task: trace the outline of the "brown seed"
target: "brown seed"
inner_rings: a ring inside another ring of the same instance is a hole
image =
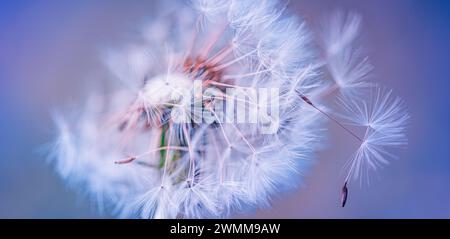
[[[345,207],[347,200],[348,193],[347,182],[345,182],[341,192],[341,203],[342,207]]]
[[[124,160],[114,162],[116,163],[114,164],[125,164],[130,163],[137,159],[137,158],[132,156]]]

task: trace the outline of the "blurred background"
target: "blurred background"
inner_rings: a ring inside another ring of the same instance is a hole
[[[349,199],[346,208],[341,208],[339,202],[341,183],[340,170],[349,153],[339,150],[352,140],[335,127],[331,127],[330,148],[319,153],[317,162],[305,177],[304,183],[297,191],[276,196],[270,209],[236,216],[246,218],[450,218],[450,101],[448,97],[450,86],[450,1],[374,0],[296,0],[289,3],[290,11],[300,15],[314,28],[325,17],[336,9],[359,12],[363,18],[362,44],[366,49],[375,68],[376,81],[390,88],[407,102],[412,119],[408,137],[409,145],[407,149],[399,152],[400,158],[379,173],[379,179],[371,182],[370,186],[360,187],[356,184],[351,185]],[[108,217],[97,214],[89,202],[67,189],[46,162],[43,150],[55,133],[50,115],[52,111],[67,103],[79,101],[79,93],[85,89],[87,82],[94,81],[106,71],[100,60],[100,50],[107,46],[122,46],[130,41],[130,36],[136,35],[139,25],[151,19],[153,2],[149,0],[80,0],[76,1],[48,0],[20,0],[14,1],[0,0],[0,218],[96,218]]]

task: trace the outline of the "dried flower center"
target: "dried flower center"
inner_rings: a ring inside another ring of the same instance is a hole
[[[222,79],[223,74],[223,70],[219,69],[218,69],[217,65],[211,62],[209,62],[199,57],[193,58],[189,57],[187,58],[186,58],[183,64],[183,69],[184,73],[188,75],[193,79],[199,79],[205,81],[213,81],[220,82]]]

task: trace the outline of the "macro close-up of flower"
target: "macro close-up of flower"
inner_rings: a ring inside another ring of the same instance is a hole
[[[93,93],[82,110],[72,121],[58,115],[56,120],[60,133],[51,157],[59,174],[72,186],[88,194],[98,205],[101,210],[110,210],[120,216],[150,218],[183,218],[224,217],[237,210],[268,205],[271,196],[279,191],[295,187],[317,151],[324,146],[326,122],[330,120],[335,122],[354,137],[360,145],[348,163],[347,175],[343,183],[342,207],[346,204],[349,180],[362,180],[370,170],[375,170],[388,163],[392,155],[388,148],[406,145],[405,129],[409,117],[401,100],[375,84],[365,80],[372,68],[355,42],[359,32],[360,17],[353,14],[336,13],[324,26],[320,41],[322,49],[314,47],[314,38],[303,21],[288,14],[284,6],[275,1],[195,1],[164,6],[156,19],[143,28],[142,42],[128,45],[119,50],[108,50],[105,54],[105,62],[112,74],[111,78],[119,81],[108,94]],[[341,116],[347,125],[364,127],[365,134],[359,136],[338,120]],[[344,110],[340,111],[330,107],[333,101]]]
[[[370,6],[350,1],[336,2],[327,6],[327,1],[233,0],[184,0],[178,1],[136,1],[129,4],[114,2],[101,13],[101,3],[92,3],[92,7],[71,6],[74,16],[59,11],[47,21],[50,41],[45,38],[31,38],[37,44],[49,45],[46,55],[54,62],[46,68],[36,65],[25,77],[47,78],[39,84],[29,84],[17,104],[27,105],[11,109],[23,110],[23,133],[34,125],[24,122],[45,120],[45,124],[35,127],[42,131],[39,139],[31,138],[38,160],[29,165],[46,171],[45,177],[28,175],[42,180],[41,194],[54,195],[52,187],[58,187],[60,195],[55,197],[54,214],[16,214],[42,217],[96,217],[162,219],[275,217],[279,218],[318,217],[403,217],[392,209],[404,202],[403,196],[413,193],[415,188],[405,175],[414,172],[414,150],[420,150],[418,123],[425,120],[416,110],[422,97],[409,88],[420,89],[413,73],[406,74],[404,70],[413,64],[395,57],[403,49],[386,39],[396,31],[383,26],[396,17],[395,11],[386,13],[387,21]],[[60,203],[82,209],[76,213],[57,211]],[[66,35],[57,32],[61,23]],[[5,209],[6,215],[17,215]],[[402,207],[414,207],[406,202]],[[64,53],[71,48],[72,55]],[[380,50],[377,43],[386,49]]]

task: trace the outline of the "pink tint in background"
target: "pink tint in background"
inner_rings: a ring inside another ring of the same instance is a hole
[[[450,217],[450,192],[447,188],[450,182],[449,125],[449,101],[447,95],[450,84],[449,78],[450,4],[444,1],[362,1],[303,0],[290,2],[289,10],[303,17],[314,31],[322,19],[337,9],[359,12],[363,18],[363,30],[361,40],[375,68],[373,80],[390,88],[407,102],[412,119],[409,134],[409,145],[407,149],[398,152],[401,158],[379,173],[379,177],[368,186],[351,185],[348,205],[343,209],[338,205],[342,183],[341,169],[350,152],[346,150],[353,145],[353,139],[332,124],[330,134],[329,147],[320,153],[313,167],[305,176],[304,184],[296,191],[279,195],[274,199],[272,207],[238,217],[287,218],[419,218]],[[79,102],[85,90],[106,76],[105,69],[100,60],[100,51],[106,47],[119,47],[132,42],[142,24],[152,19],[152,1],[109,1],[104,0],[62,1],[43,0],[0,3],[0,133],[0,217],[15,218],[55,218],[100,217],[90,207],[90,203],[67,189],[46,163],[41,148],[52,139],[54,130],[50,115],[52,111],[65,105]]]

